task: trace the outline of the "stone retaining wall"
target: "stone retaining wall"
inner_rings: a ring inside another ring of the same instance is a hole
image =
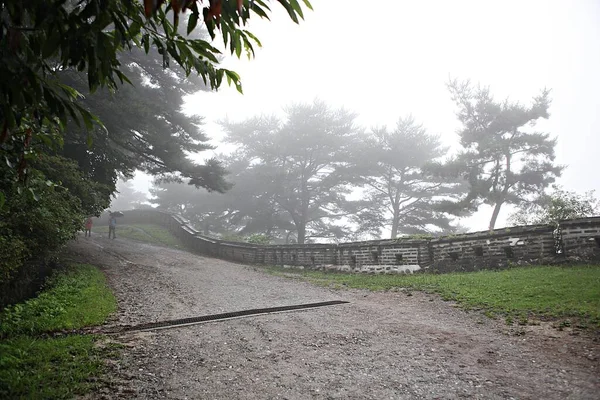
[[[187,220],[178,215],[155,210],[133,210],[125,212],[122,223],[153,223],[165,226],[191,250],[199,254],[245,263],[301,268],[373,273],[393,273],[469,271],[504,268],[510,265],[523,265],[560,262],[569,259],[580,262],[600,262],[600,217],[594,217],[563,221],[559,224],[562,237],[562,253],[557,251],[555,227],[548,225],[522,226],[429,239],[413,239],[379,240],[333,244],[275,245],[260,245],[226,241],[205,236],[196,231]]]
[[[596,262],[600,261],[600,217],[594,217],[590,218],[585,218],[563,221],[560,227],[561,229],[562,243],[566,257],[577,258],[586,261]]]

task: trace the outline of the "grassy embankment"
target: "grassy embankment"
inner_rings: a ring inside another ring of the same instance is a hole
[[[102,373],[104,359],[114,356],[115,348],[108,346],[99,346],[101,337],[93,335],[74,335],[53,338],[45,334],[63,330],[75,329],[103,323],[108,316],[116,310],[116,300],[106,285],[104,275],[93,266],[80,264],[71,266],[62,271],[55,273],[47,282],[39,295],[23,303],[11,306],[0,313],[0,398],[54,399],[71,398],[76,395],[84,394],[95,387],[95,381]]]
[[[163,246],[181,249],[185,248],[179,239],[171,234],[167,229],[155,224],[134,224],[130,225],[117,225],[116,232],[117,237],[121,237]],[[104,236],[108,236],[108,226],[97,226],[92,229],[92,234],[100,234]]]
[[[510,325],[515,321],[525,324],[530,318],[558,320],[560,326],[576,325],[582,328],[600,329],[600,265],[581,265],[571,267],[543,266],[514,268],[498,271],[485,271],[466,273],[398,275],[375,275],[319,272],[315,271],[297,270],[292,272],[278,268],[268,268],[271,273],[294,277],[312,282],[319,285],[337,288],[356,288],[380,291],[404,288],[411,290],[419,290],[440,294],[444,300],[453,300],[466,309],[481,309],[490,316],[504,316]]]

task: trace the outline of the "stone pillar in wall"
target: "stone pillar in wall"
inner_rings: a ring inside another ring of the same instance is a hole
[[[598,217],[592,217],[561,221],[560,226],[564,254],[567,258],[571,258],[578,261],[600,261],[600,216]]]

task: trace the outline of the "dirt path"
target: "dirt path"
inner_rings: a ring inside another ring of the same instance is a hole
[[[374,293],[363,291],[335,291],[288,279],[267,275],[250,267],[123,239],[111,240],[97,236],[91,239],[81,238],[70,247],[75,257],[102,266],[119,300],[119,312],[114,323],[131,324],[258,308],[333,300],[348,300],[350,304],[300,311],[250,317],[153,332],[124,334],[116,339],[126,345],[123,360],[114,366],[115,385],[91,398],[188,399],[449,399],[461,398],[510,399],[598,399],[600,391],[600,344],[592,339],[541,327],[518,328],[518,336],[501,323],[477,313],[467,313],[434,296],[418,293],[408,297],[405,293]]]

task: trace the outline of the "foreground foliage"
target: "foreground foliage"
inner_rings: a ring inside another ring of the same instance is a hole
[[[96,214],[109,205],[107,199],[110,191],[103,185],[88,179],[73,161],[57,156],[48,156],[34,162],[35,169],[30,169],[27,189],[11,180],[9,168],[5,163],[0,163],[0,190],[8,195],[4,206],[0,208],[0,307],[26,294],[28,284],[34,280],[53,255],[65,243],[75,237],[76,232],[81,228],[85,216]]]
[[[107,287],[102,273],[93,266],[85,265],[76,265],[53,276],[38,297],[6,309],[0,315],[0,398],[56,399],[63,398],[71,398],[75,395],[84,393],[93,387],[93,378],[101,374],[103,366],[103,359],[110,356],[111,349],[98,347],[98,337],[74,335],[61,338],[43,338],[34,336],[64,329],[74,329],[101,324],[116,308],[115,298]]]
[[[572,318],[577,319],[582,326],[590,325],[600,328],[600,265],[582,265],[570,267],[545,266],[513,268],[499,271],[484,271],[465,273],[398,275],[375,275],[330,273],[310,271],[295,271],[292,276],[299,277],[320,285],[342,288],[356,288],[374,290],[392,290],[396,288],[406,288],[438,293],[446,300],[454,300],[467,309],[482,309],[493,314],[505,315],[511,319],[515,318],[525,321],[529,316],[557,319],[565,322]],[[281,269],[271,269],[276,273],[281,273]]]
[[[64,129],[70,118],[91,130],[94,124],[103,124],[81,104],[79,92],[59,79],[59,74],[67,70],[84,72],[87,85],[92,93],[102,86],[116,91],[123,82],[130,82],[119,54],[135,48],[142,49],[147,54],[153,48],[162,56],[162,68],[168,68],[172,62],[181,67],[186,76],[193,74],[200,76],[211,88],[219,88],[224,78],[241,90],[240,78],[236,73],[219,66],[221,52],[205,39],[188,35],[203,26],[213,39],[220,33],[225,46],[239,58],[243,52],[250,57],[260,41],[244,27],[252,16],[268,19],[269,3],[264,1],[212,1],[207,4],[198,0],[163,2],[144,2],[129,0],[40,0],[22,1],[1,0],[0,5],[0,99],[0,143],[4,154],[20,176],[25,174],[29,159],[34,159],[41,143],[46,145],[63,144]],[[279,0],[295,23],[303,16],[303,9],[296,0]],[[187,29],[179,30],[179,18],[181,11],[188,11]],[[310,9],[310,3],[305,0],[304,5]]]

